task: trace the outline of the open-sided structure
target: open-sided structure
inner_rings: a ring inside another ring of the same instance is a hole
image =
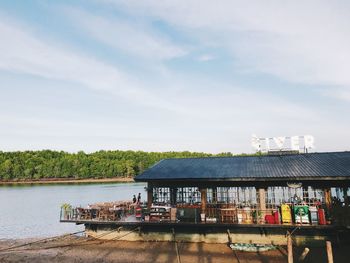
[[[194,242],[213,242],[217,243],[236,242],[249,243],[253,240],[259,243],[286,244],[286,231],[293,233],[296,244],[309,244],[331,239],[336,241],[347,240],[349,236],[350,216],[349,196],[350,192],[350,152],[333,152],[329,153],[317,153],[224,157],[177,159],[165,159],[134,178],[138,182],[146,182],[147,202],[133,203],[129,201],[95,204],[85,208],[61,207],[61,221],[85,225],[86,234],[97,238],[112,239],[157,241],[171,241],[178,240]]]
[[[316,224],[334,224],[349,225],[348,212],[349,208],[350,166],[350,152],[330,152],[324,153],[290,154],[251,156],[167,159],[161,161],[134,179],[138,182],[147,182],[147,198],[149,209],[153,205],[166,205],[177,208],[177,221],[182,222],[220,223],[275,224],[284,223],[291,224],[295,223]],[[291,212],[284,211],[287,204]]]

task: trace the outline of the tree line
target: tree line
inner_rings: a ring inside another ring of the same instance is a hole
[[[233,156],[230,152],[227,153],[213,154],[197,152],[155,152],[133,151],[100,151],[92,153],[85,153],[82,151],[75,153],[70,153],[61,151],[44,150],[40,151],[32,151],[0,152],[0,180],[38,180],[48,178],[74,178],[78,179],[95,178],[132,177],[139,174],[162,159],[169,158],[183,158],[200,157],[223,156]]]

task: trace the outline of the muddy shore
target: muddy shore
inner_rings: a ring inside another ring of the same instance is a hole
[[[10,240],[0,241],[0,262],[89,262],[172,262],[176,263],[193,262],[211,263],[216,262],[249,262],[256,263],[260,262],[264,263],[269,262],[287,262],[286,251],[284,247],[271,251],[257,253],[251,252],[244,252],[238,251],[234,252],[225,244],[185,243],[177,243],[178,251],[174,242],[139,242],[117,241],[104,241],[87,239],[84,237],[67,237],[56,240],[48,241],[21,247],[15,248],[11,250],[3,250],[9,247],[17,246],[34,240]],[[327,262],[325,249],[319,248],[310,248],[310,252],[304,262]],[[335,262],[348,262],[349,255],[349,247],[338,248],[336,247],[334,251]],[[295,263],[304,248],[294,248]]]

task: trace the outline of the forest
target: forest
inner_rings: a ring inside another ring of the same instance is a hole
[[[25,180],[37,180],[49,178],[75,179],[98,178],[127,177],[132,177],[141,173],[146,169],[161,160],[167,158],[183,158],[200,157],[223,156],[233,156],[230,152],[226,153],[214,154],[184,151],[182,152],[155,152],[133,151],[100,151],[92,153],[85,153],[82,151],[75,153],[71,153],[60,151],[43,150],[39,151],[27,151],[5,152],[0,151],[0,181]]]

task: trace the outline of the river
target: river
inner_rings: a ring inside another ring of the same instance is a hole
[[[146,197],[146,193],[144,188],[147,184],[139,183],[104,183],[100,184],[70,184],[26,185],[0,186],[0,239],[10,239],[27,238],[48,237],[83,230],[84,226],[78,226],[72,223],[59,223],[60,207],[63,203],[68,203],[74,206],[85,206],[92,203],[122,200],[131,200],[133,195],[140,193],[143,201]]]

